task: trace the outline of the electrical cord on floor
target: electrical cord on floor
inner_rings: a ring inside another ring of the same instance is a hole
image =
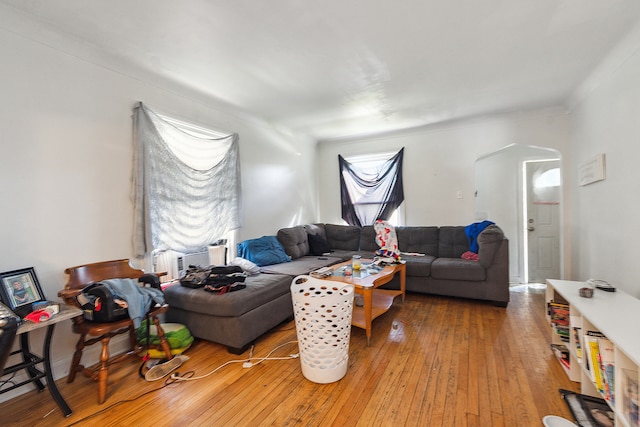
[[[292,340],[284,343],[276,347],[272,350],[264,357],[253,357],[253,345],[251,348],[249,358],[232,360],[228,361],[214,369],[210,372],[204,375],[188,377],[183,376],[178,372],[173,373],[170,378],[176,381],[191,381],[203,379],[215,373],[221,369],[233,363],[242,363],[243,368],[250,368],[259,364],[267,360],[288,360],[295,359],[299,357],[298,353],[293,353],[283,357],[271,357],[272,354],[279,349],[289,344],[297,343],[297,340]],[[257,360],[256,363],[252,361]]]
[[[299,357],[298,353],[293,353],[287,356],[281,357],[271,357],[272,354],[279,349],[289,344],[297,343],[299,341],[295,340],[286,342],[276,347],[272,350],[263,358],[253,357],[253,345],[250,350],[249,358],[245,359],[233,360],[226,362],[205,375],[196,377],[194,371],[188,371],[182,374],[175,372],[165,380],[162,386],[147,391],[133,398],[119,401],[113,404],[68,425],[68,427],[76,425],[122,404],[133,402],[142,397],[167,387],[171,385],[189,381],[203,379],[211,375],[229,365],[235,363],[242,363],[244,368],[249,368],[259,364],[267,360],[291,360]],[[258,360],[255,362],[252,360]]]
[[[178,383],[174,378],[168,377],[164,382],[162,386],[156,388],[145,392],[137,396],[132,398],[119,401],[112,404],[104,408],[99,411],[89,415],[68,425],[67,427],[70,427],[86,421],[109,410],[122,404],[127,403],[133,402],[140,398],[165,388],[171,385]],[[193,371],[189,371],[184,374],[185,376],[190,374],[193,375],[194,373]]]

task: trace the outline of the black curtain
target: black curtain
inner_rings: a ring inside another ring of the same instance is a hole
[[[368,173],[347,161],[340,155],[338,155],[340,174],[342,218],[349,224],[358,226],[371,225],[378,219],[387,220],[404,200],[402,170],[404,147],[397,153],[384,163],[379,171],[375,174]]]

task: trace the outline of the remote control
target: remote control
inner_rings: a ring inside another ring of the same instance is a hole
[[[590,279],[585,283],[589,286],[608,292],[614,292],[617,290],[614,286],[603,280]]]
[[[613,285],[606,283],[602,283],[604,284],[597,284],[596,287],[598,289],[605,290],[603,291],[610,292],[615,292],[616,290],[616,289]]]

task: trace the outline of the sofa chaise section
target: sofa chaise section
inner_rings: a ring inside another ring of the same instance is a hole
[[[281,323],[293,317],[292,301],[290,292],[291,276],[276,274],[260,274],[245,278],[246,289],[219,295],[201,289],[192,289],[176,284],[165,289],[165,299],[170,308],[166,315],[167,321],[185,324],[195,337],[225,345],[231,353],[240,354],[246,350],[254,340]]]

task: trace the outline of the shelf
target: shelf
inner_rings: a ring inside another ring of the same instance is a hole
[[[373,302],[372,307],[372,320],[387,312],[392,305],[395,297],[402,295],[402,291],[381,289],[371,289]],[[355,306],[353,311],[352,320],[352,325],[365,329],[366,329],[366,324],[364,308],[362,307]]]
[[[606,292],[596,289],[592,298],[579,297],[579,289],[586,285],[582,282],[555,280],[547,280],[546,301],[548,305],[553,302],[566,302],[569,306],[569,325],[572,338],[568,344],[570,365],[569,369],[559,361],[570,379],[581,383],[581,393],[604,399],[615,413],[615,426],[638,427],[637,418],[637,399],[634,404],[631,396],[637,397],[638,393],[640,358],[640,340],[638,336],[640,321],[640,301],[620,290],[616,292]],[[557,317],[547,312],[547,317],[550,327],[552,344],[562,342],[556,331]],[[596,380],[596,372],[604,370],[600,380]],[[591,356],[590,349],[592,345],[597,354],[595,358]],[[582,359],[577,357],[578,345],[582,350]],[[590,346],[589,340],[595,341]],[[612,387],[612,393],[607,392]]]

